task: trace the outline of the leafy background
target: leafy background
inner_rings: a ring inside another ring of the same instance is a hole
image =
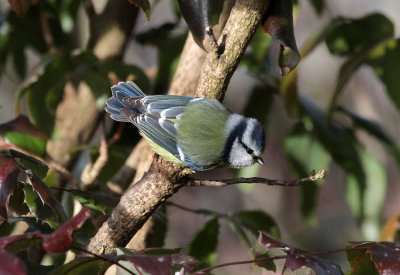
[[[175,204],[188,206],[197,213],[172,206],[167,207],[168,228],[165,248],[188,246],[189,254],[203,260],[208,264],[229,262],[249,258],[249,250],[245,243],[253,244],[254,239],[248,240],[237,231],[236,222],[248,219],[249,223],[261,220],[266,232],[278,234],[270,217],[276,222],[282,242],[310,251],[320,251],[343,247],[347,241],[379,240],[383,224],[400,213],[399,163],[400,157],[398,148],[400,136],[398,87],[395,80],[399,77],[399,47],[395,38],[399,38],[400,19],[397,15],[400,5],[396,0],[376,2],[372,0],[344,1],[310,1],[304,0],[295,5],[295,33],[298,47],[304,56],[296,71],[285,77],[279,76],[278,57],[279,45],[271,40],[260,28],[232,80],[224,102],[231,110],[259,118],[266,127],[268,139],[264,166],[247,168],[237,172],[237,176],[257,175],[269,178],[290,178],[306,176],[312,169],[328,169],[328,174],[323,183],[296,189],[256,185],[224,188],[184,188],[170,200]],[[54,107],[59,100],[59,82],[57,70],[74,72],[76,67],[84,65],[89,69],[81,77],[94,89],[97,102],[100,108],[109,94],[109,82],[103,78],[109,68],[121,70],[120,75],[134,72],[138,77],[138,82],[144,91],[159,93],[166,91],[186,36],[185,23],[175,24],[177,16],[173,1],[162,0],[153,5],[150,22],[144,13],[139,14],[135,32],[124,53],[124,63],[99,64],[90,52],[74,52],[66,48],[64,55],[46,55],[41,43],[23,49],[10,47],[14,52],[5,55],[0,83],[0,123],[14,119],[15,98],[25,93],[27,103],[20,106],[23,112],[30,112],[33,122],[51,138],[53,131]],[[85,24],[81,10],[64,10],[60,26],[67,34],[72,20],[77,16],[76,24]],[[259,272],[255,267],[246,265],[230,267],[219,270],[219,274]],[[30,87],[27,77],[43,67],[51,74],[44,77],[53,81],[38,81]],[[126,144],[113,147],[115,165],[121,165],[127,153]],[[219,169],[205,174],[223,178],[232,176],[232,170]],[[326,256],[346,267],[346,255],[342,253]],[[99,179],[105,183],[115,169],[110,164]],[[332,121],[336,124],[332,137],[323,126]],[[319,43],[314,37],[321,31],[328,37]],[[303,54],[310,44],[316,45],[308,54]],[[85,41],[87,34],[83,30],[78,39]],[[34,97],[32,91],[43,91],[42,95]],[[133,129],[131,141],[139,138]],[[9,8],[7,3],[1,3],[3,11]],[[290,86],[296,74],[297,86]],[[254,231],[260,230],[261,224],[255,224]],[[21,60],[21,50],[27,58]],[[298,93],[298,103],[292,95]],[[218,246],[208,245],[218,240]],[[9,133],[9,127],[0,130]],[[60,37],[60,44],[67,37]],[[322,3],[321,11],[316,3]],[[206,208],[213,211],[198,211]],[[46,95],[48,88],[53,92]]]

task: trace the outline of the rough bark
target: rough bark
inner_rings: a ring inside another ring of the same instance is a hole
[[[259,23],[266,11],[269,4],[268,0],[261,1],[259,0],[237,0],[232,10],[224,29],[218,40],[217,51],[212,51],[208,54],[203,66],[197,90],[197,96],[203,97],[214,98],[219,100],[223,100],[228,84],[233,74],[239,63],[240,59],[244,52]]]
[[[107,220],[92,239],[87,249],[93,253],[107,253],[112,251],[117,247],[126,245],[134,234],[138,231],[151,215],[157,207],[176,192],[186,181],[186,177],[193,172],[191,169],[178,167],[164,160],[157,156],[155,156],[149,171],[145,173],[142,179],[134,184],[121,198],[119,203]]]
[[[88,247],[89,252],[100,253],[113,251],[115,247],[126,245],[131,238],[135,234],[161,203],[178,191],[188,180],[187,176],[193,171],[187,169],[179,168],[155,156],[149,170],[140,181],[133,185],[122,197],[120,202],[111,215],[92,239]],[[264,0],[238,0],[232,10],[231,15],[227,22],[219,43],[224,49],[218,53],[212,52],[206,56],[206,64],[203,65],[200,82],[202,86],[199,95],[222,99],[230,79],[255,30],[267,8],[269,2]]]

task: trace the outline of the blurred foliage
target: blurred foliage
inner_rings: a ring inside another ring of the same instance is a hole
[[[194,214],[206,216],[209,220],[198,230],[186,249],[149,248],[139,251],[118,249],[118,255],[102,255],[102,258],[82,257],[63,265],[66,251],[71,250],[79,253],[96,231],[100,221],[110,214],[118,203],[119,197],[106,188],[106,184],[123,165],[130,151],[139,139],[136,129],[116,124],[107,132],[108,158],[95,183],[85,190],[78,181],[82,168],[58,167],[49,156],[48,144],[57,139],[59,134],[56,128],[57,112],[68,92],[75,92],[82,83],[88,85],[96,101],[96,105],[101,111],[110,93],[109,87],[119,81],[133,80],[145,91],[166,92],[175,71],[187,34],[181,24],[184,19],[200,48],[207,37],[205,27],[214,26],[231,10],[222,7],[231,0],[208,1],[188,0],[171,2],[176,16],[171,20],[132,35],[129,40],[144,47],[153,47],[157,53],[157,69],[153,72],[132,64],[127,64],[116,58],[100,60],[91,49],[80,44],[79,31],[82,23],[78,16],[79,9],[85,10],[81,0],[9,0],[10,7],[0,12],[0,76],[4,78],[14,74],[22,84],[15,93],[17,100],[15,119],[0,124],[0,258],[1,273],[24,274],[45,273],[55,274],[102,273],[113,264],[140,274],[157,274],[207,272],[213,269],[218,257],[221,222],[228,224],[238,239],[249,248],[257,265],[269,271],[289,273],[343,274],[340,267],[314,253],[303,251],[280,242],[279,217],[272,217],[265,210],[243,210],[226,214],[210,209],[192,209],[170,203],[163,207],[176,207]],[[285,0],[272,2],[239,65],[260,82],[251,90],[243,114],[256,118],[269,130],[271,111],[277,101],[282,100],[293,122],[281,143],[292,177],[307,177],[312,170],[328,169],[334,163],[344,171],[348,205],[365,239],[386,241],[399,242],[399,215],[395,215],[382,226],[382,212],[389,186],[386,171],[377,156],[371,154],[360,139],[358,132],[365,132],[382,144],[400,166],[400,151],[397,141],[386,132],[383,125],[341,105],[338,100],[349,82],[360,67],[368,65],[381,81],[391,102],[400,110],[400,88],[398,80],[400,64],[400,38],[395,36],[393,23],[385,14],[375,13],[358,18],[335,17],[319,27],[298,51],[293,30],[293,4],[298,6],[297,1]],[[328,108],[322,109],[313,99],[306,96],[297,84],[298,77],[297,64],[321,45],[326,47],[332,55],[343,59]],[[345,252],[351,269],[348,274],[400,274],[400,248],[393,243],[363,242],[351,244],[335,252]],[[314,226],[318,225],[317,212],[321,184],[307,184],[300,187],[298,209],[305,221]],[[80,165],[95,162],[99,155],[98,147],[91,144],[81,144],[70,150],[69,155],[80,159]],[[152,245],[163,246],[167,228],[167,216],[158,212],[152,217],[162,223],[153,233]],[[159,1],[137,0],[126,0],[140,8],[150,21],[153,6]],[[308,0],[319,16],[326,14],[327,6],[324,0]],[[237,171],[238,176],[254,176],[261,170],[257,166]],[[27,223],[28,229],[19,235],[9,236],[19,222]],[[74,199],[85,208],[74,217],[67,214],[71,212]],[[60,178],[73,181],[71,189],[56,185]],[[274,60],[275,39],[280,46],[279,61]],[[281,71],[282,76],[277,75],[278,65]],[[41,264],[47,260],[51,262],[46,266]]]

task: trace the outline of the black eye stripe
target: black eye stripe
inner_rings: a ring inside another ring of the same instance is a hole
[[[247,153],[253,156],[254,156],[254,150],[253,150],[250,148],[244,143],[243,142],[242,140],[239,140],[239,142],[245,149]]]

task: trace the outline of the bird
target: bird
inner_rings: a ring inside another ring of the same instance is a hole
[[[252,165],[256,163],[264,164],[262,156],[265,146],[265,133],[259,121],[254,118],[247,118],[239,114],[232,112],[217,100],[208,98],[172,95],[146,95],[134,82],[128,81],[111,86],[112,96],[106,102],[105,110],[113,120],[120,122],[130,122],[138,128],[139,132],[145,139],[156,153],[165,159],[176,164],[196,170],[206,170],[221,166],[228,166],[234,168],[239,168]]]

